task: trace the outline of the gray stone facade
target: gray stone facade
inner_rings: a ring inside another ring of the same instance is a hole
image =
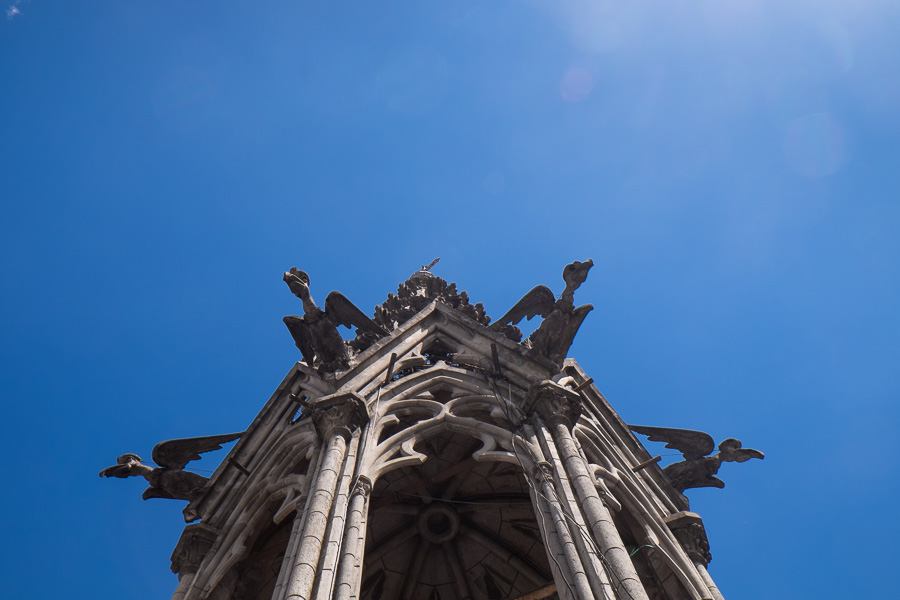
[[[575,361],[564,356],[589,306],[574,308],[572,293],[591,267],[588,260],[577,284],[568,283],[562,299],[534,310],[556,329],[540,330],[523,342],[514,324],[531,309],[490,326],[484,310],[423,269],[376,311],[376,319],[342,350],[328,346],[320,363],[317,348],[333,343],[324,327],[300,341],[305,359],[295,365],[207,483],[202,493],[191,498],[184,512],[188,524],[171,558],[180,582],[172,600],[315,600],[614,599],[653,600],[723,599],[706,570],[711,555],[701,519],[689,511],[687,501]],[[302,319],[339,319],[304,299],[306,314],[288,325],[295,337],[307,327]]]

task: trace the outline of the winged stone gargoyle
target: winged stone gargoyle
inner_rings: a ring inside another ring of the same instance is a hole
[[[505,314],[489,327],[494,330],[512,337],[518,341],[521,337],[521,332],[514,326],[524,318],[529,320],[538,315],[545,318],[538,329],[534,331],[525,343],[530,347],[530,352],[547,358],[555,364],[561,365],[564,360],[578,330],[585,317],[594,307],[588,304],[575,308],[574,303],[574,292],[586,279],[588,272],[593,265],[593,260],[576,261],[566,266],[563,271],[563,276],[566,286],[559,300],[555,299],[553,292],[547,287],[542,285],[537,286],[530,291]]]
[[[645,435],[652,441],[667,442],[665,447],[680,451],[685,460],[666,466],[663,472],[674,488],[680,492],[690,488],[707,487],[724,488],[724,482],[715,476],[723,462],[745,462],[753,458],[764,459],[764,453],[754,449],[744,449],[740,441],[733,438],[724,439],[718,446],[719,450],[716,454],[710,455],[715,448],[715,441],[710,435],[699,431],[669,428],[629,425],[632,431]]]
[[[239,438],[244,433],[234,433],[221,435],[169,440],[158,443],[152,450],[152,461],[160,466],[155,468],[145,465],[138,455],[130,453],[119,456],[116,464],[99,472],[100,477],[126,478],[136,476],[143,476],[150,484],[143,494],[143,499],[156,498],[176,499],[192,501],[199,496],[208,481],[207,477],[183,470],[188,463],[201,458],[200,454],[219,449],[221,445]]]
[[[312,299],[309,288],[310,279],[306,273],[293,266],[283,277],[292,293],[303,301],[304,316],[286,316],[283,320],[292,336],[306,363],[311,367],[315,365],[322,371],[329,372],[348,368],[351,357],[348,348],[337,329],[338,325],[357,328],[357,334],[361,332],[377,339],[389,334],[370,319],[348,299],[339,292],[333,290],[326,298],[324,310],[318,307]]]

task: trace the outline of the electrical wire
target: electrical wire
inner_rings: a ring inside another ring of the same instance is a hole
[[[511,427],[511,448],[521,466],[525,464],[516,448],[516,435],[523,425],[524,421],[518,425],[513,421],[511,413],[512,403],[510,399],[509,403],[503,399],[496,385],[496,380],[486,374],[486,378],[499,405],[506,415]],[[554,553],[548,552],[548,556],[553,560],[572,597],[577,598],[573,583],[566,577],[566,569],[562,566]],[[548,503],[546,508],[551,509],[551,502],[536,486],[527,473],[524,480],[536,497],[542,497]],[[542,531],[549,531],[543,509],[538,508],[535,513],[541,520]],[[541,462],[531,455],[532,462],[536,465]],[[526,444],[526,450],[531,451]]]
[[[421,495],[400,491],[392,491],[393,494],[417,498],[442,503],[446,503],[483,506],[498,506],[498,503],[452,500]],[[527,501],[523,502],[509,502],[503,503],[509,505],[531,505],[531,501]]]
[[[621,591],[632,600],[635,600],[622,582],[589,532],[587,532],[585,526],[580,523],[572,516],[567,513],[563,502],[554,486],[551,486],[552,493],[556,498],[556,502],[559,507],[561,515],[574,524],[584,540],[590,545],[599,559],[604,565],[609,575],[613,578],[618,580],[618,584],[614,584],[617,596],[621,596]],[[524,423],[516,425],[511,418],[509,412],[505,411],[512,427],[511,447],[521,465],[522,461],[516,449],[516,434],[522,427]],[[554,502],[534,486],[527,476],[526,481],[535,493],[551,504]],[[490,378],[489,382],[496,397],[501,406],[506,406],[492,378]],[[535,465],[539,462],[527,445],[525,447]],[[572,590],[571,584],[566,580],[568,587]]]

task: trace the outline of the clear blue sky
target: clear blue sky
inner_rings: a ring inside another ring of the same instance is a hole
[[[441,256],[436,273],[457,283],[496,318],[536,283],[561,289],[564,264],[593,257],[596,265],[577,298],[595,305],[571,351],[627,422],[701,429],[767,452],[766,460],[722,467],[726,489],[690,491],[692,507],[704,516],[712,545],[711,572],[729,600],[887,598],[893,595],[900,485],[898,375],[900,336],[900,4],[893,0],[495,1],[325,2],[192,0],[5,1],[0,19],[0,389],[3,405],[0,598],[144,600],[167,598],[176,584],[167,562],[182,527],[181,501],[141,501],[142,481],[101,480],[96,473],[128,450],[146,456],[159,440],[243,430],[299,356],[280,318],[302,310],[280,277],[293,264],[309,271],[317,299],[338,288],[368,312],[420,265]],[[211,470],[222,453],[194,464]]]

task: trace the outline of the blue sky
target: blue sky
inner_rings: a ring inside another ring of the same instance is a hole
[[[280,317],[302,310],[280,277],[293,264],[309,272],[317,299],[337,288],[368,312],[420,265],[441,256],[435,273],[457,283],[496,318],[536,283],[562,290],[561,267],[590,257],[597,263],[577,297],[595,305],[571,351],[627,422],[700,429],[767,452],[766,460],[722,467],[725,490],[692,490],[692,508],[703,515],[712,544],[711,573],[729,600],[889,597],[893,591],[891,542],[900,534],[895,498],[900,491],[898,380],[900,268],[900,4],[886,0],[348,2],[344,3],[136,0],[65,2],[7,0],[0,21],[0,347],[5,493],[0,496],[0,597],[159,599],[175,590],[167,561],[182,528],[181,501],[140,501],[141,481],[100,480],[96,473],[128,450],[146,456],[159,440],[243,430],[299,357]],[[222,452],[194,464],[212,470]]]

